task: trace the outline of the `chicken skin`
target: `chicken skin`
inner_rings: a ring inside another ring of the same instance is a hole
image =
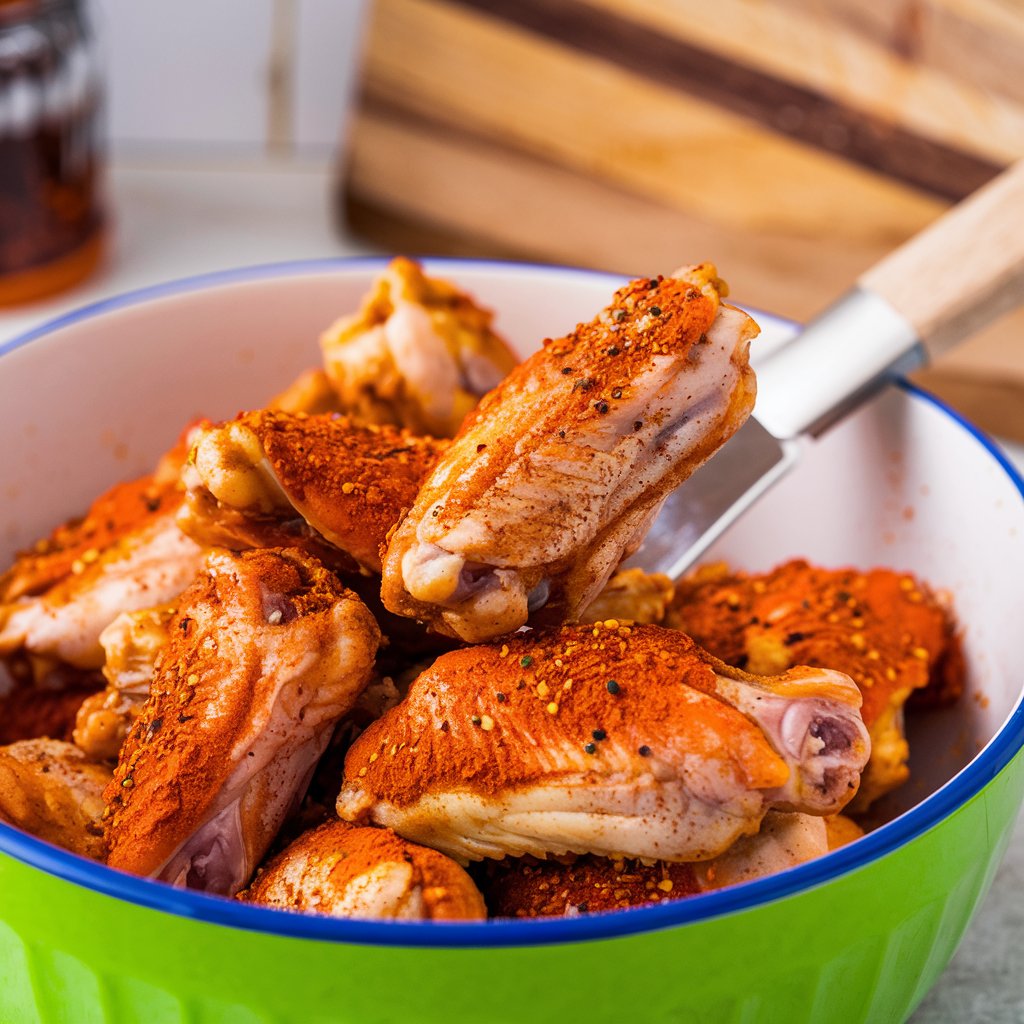
[[[787,563],[766,574],[730,573],[723,565],[704,567],[680,584],[669,620],[726,663],[768,676],[799,664],[831,668],[847,673],[862,690],[862,716],[872,739],[872,756],[863,776],[855,807],[860,810],[907,779],[908,748],[903,730],[903,706],[912,693],[927,687],[953,700],[963,687],[963,664],[950,611],[916,578],[881,568],[865,572],[852,569],[827,570],[799,560]]]
[[[337,810],[341,818],[357,823],[374,822],[461,860],[570,853],[680,861],[705,860],[722,854],[739,836],[755,833],[770,808],[822,815],[838,812],[853,795],[870,749],[856,686],[842,673],[800,667],[770,680],[730,669],[679,633],[656,626],[624,626],[610,620],[602,624],[538,631],[505,644],[459,650],[442,656],[413,683],[406,700],[368,728],[349,749]]]
[[[82,669],[100,669],[104,657],[99,635],[122,612],[136,610],[172,601],[189,585],[201,567],[203,554],[200,547],[177,529],[174,511],[162,513],[126,534],[82,568],[82,572],[68,576],[37,597],[21,599],[0,609],[0,657],[11,657],[23,652],[46,663],[61,663]]]
[[[122,748],[113,781],[107,790],[107,832],[111,866],[173,883],[231,896],[245,885],[288,814],[300,800],[336,722],[350,709],[370,676],[380,634],[367,608],[317,561],[297,550],[256,550],[237,555],[224,551],[210,552],[203,572],[179,601],[168,628],[169,640],[158,656],[150,696]]]
[[[301,836],[260,871],[250,888],[238,896],[242,900],[290,910],[317,913],[342,918],[413,920],[482,920],[487,916],[483,898],[466,871],[451,859],[431,849],[409,843],[387,829],[355,827],[334,819]]]
[[[175,610],[174,606],[166,605],[157,608],[122,614],[103,631],[99,639],[105,653],[103,672],[107,685],[104,689],[88,697],[78,709],[72,740],[92,759],[116,761],[127,734],[149,697],[158,654],[169,640],[168,627]]]
[[[662,861],[647,863],[631,859],[613,860],[593,855],[540,861],[529,856],[488,863],[479,873],[482,890],[494,917],[568,916],[676,900],[773,874],[828,853],[826,819],[805,814],[768,812],[757,834],[742,838],[721,856],[705,862],[674,863]]]
[[[478,306],[468,295],[444,280],[428,277],[416,262],[397,257],[374,283],[357,314],[341,318],[320,337],[325,371],[338,396],[341,410],[362,422],[394,425],[436,437],[452,437],[480,397],[496,386],[515,366],[518,360],[503,339],[492,330],[493,313]],[[307,395],[316,394],[316,377],[306,380]],[[277,398],[295,404],[298,392]]]
[[[597,595],[622,558],[638,547],[667,495],[705,461],[744,423],[753,405],[756,381],[748,364],[749,341],[759,330],[747,314],[719,302],[723,286],[707,263],[666,278],[636,281],[618,291],[610,307],[563,339],[552,340],[509,375],[466,420],[452,444],[425,481],[413,507],[390,542],[384,562],[382,599],[389,610],[430,623],[434,631],[478,643],[516,630],[541,607],[533,622],[572,620]]]
[[[79,855],[102,861],[105,856],[102,821],[104,807],[103,792],[112,777],[110,767],[90,762],[83,752],[70,743],[44,738],[15,742],[0,748],[0,820]]]
[[[338,416],[311,416],[264,410],[243,414],[235,420],[201,431],[184,477],[188,488],[179,527],[201,543],[235,549],[268,546],[304,547],[339,569],[381,572],[380,550],[390,529],[413,503],[420,485],[447,443],[419,437],[391,426],[362,425]]]

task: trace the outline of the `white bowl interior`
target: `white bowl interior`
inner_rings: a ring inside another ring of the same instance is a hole
[[[335,317],[353,310],[378,267],[359,263],[336,268],[295,270],[269,277],[207,282],[75,320],[0,357],[0,435],[7,439],[0,456],[0,565],[112,484],[146,471],[188,421],[202,415],[219,419],[261,404],[303,370],[318,363],[317,336]],[[893,388],[805,450],[799,466],[750,513],[723,536],[709,555],[747,569],[765,569],[796,555],[827,565],[888,566],[912,572],[953,594],[969,668],[969,693],[956,709],[919,716],[910,723],[913,779],[888,806],[890,816],[915,803],[953,776],[990,740],[1020,698],[1022,679],[1017,648],[1017,571],[1024,565],[1024,503],[1012,479],[972,432],[924,397]],[[547,336],[561,334],[608,302],[616,279],[586,272],[445,261],[432,269],[458,282],[498,312],[497,325],[524,354]],[[767,352],[791,329],[782,321],[759,315],[765,334],[755,345]]]

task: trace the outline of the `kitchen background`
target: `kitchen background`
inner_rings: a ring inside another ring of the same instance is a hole
[[[375,0],[182,0],[172,5],[90,0],[106,95],[107,254],[93,275],[56,295],[0,310],[0,342],[73,306],[160,281],[238,265],[379,252],[456,253],[582,264],[634,274],[659,272],[690,259],[714,258],[740,300],[800,319],[821,308],[876,259],[1024,152],[1024,7],[1015,0],[697,0]],[[1019,970],[1019,943],[1024,933],[1024,836],[1019,835],[986,906],[950,969],[914,1018],[919,1022],[1024,1020],[1024,978]],[[1002,438],[1016,458],[1024,458],[1024,366],[1024,314],[1018,311],[924,374],[925,382]]]

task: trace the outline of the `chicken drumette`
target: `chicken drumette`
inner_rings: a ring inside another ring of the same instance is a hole
[[[723,565],[704,567],[679,585],[669,620],[713,654],[730,664],[761,674],[782,672],[797,664],[827,667],[847,673],[862,690],[862,715],[872,738],[872,755],[857,796],[858,810],[906,780],[908,749],[903,730],[903,706],[912,693],[926,691],[933,700],[954,700],[963,687],[963,665],[958,639],[948,609],[915,577],[886,570],[825,569],[794,560],[766,574],[731,573]]]
[[[242,414],[238,419],[205,429],[199,435],[184,477],[187,487],[185,503],[178,521],[183,530],[201,542],[235,549],[266,546],[304,546],[341,569],[381,572],[380,551],[387,535],[405,509],[411,506],[422,482],[447,444],[388,426],[365,425],[334,415],[311,416],[264,410]]]
[[[636,281],[620,290],[608,308],[566,337],[549,341],[482,401],[423,484],[415,504],[390,542],[384,562],[382,597],[389,610],[429,622],[434,630],[476,643],[515,630],[543,606],[545,621],[572,619],[595,597],[623,557],[639,545],[665,497],[737,430],[753,406],[755,383],[747,361],[748,344],[758,328],[744,312],[720,303],[721,286],[711,265],[702,265],[666,278]]]
[[[296,550],[260,550],[235,555],[222,550],[209,553],[204,570],[180,600],[168,628],[169,640],[158,657],[150,696],[122,748],[114,779],[107,791],[110,865],[136,873],[221,894],[232,894],[244,886],[288,814],[302,796],[334,725],[354,704],[369,677],[381,633],[366,607],[315,559]]]
[[[720,855],[738,838],[755,832],[770,808],[823,815],[835,813],[853,796],[870,749],[856,686],[842,673],[800,667],[773,679],[739,673],[703,652],[683,634],[655,626],[630,626],[609,622],[543,631],[503,644],[459,650],[442,656],[414,682],[406,699],[366,730],[349,751],[337,811],[352,822],[375,822],[459,859],[573,852],[679,861],[705,860]]]
[[[411,920],[481,920],[487,916],[483,900],[471,877],[457,863],[435,850],[409,843],[387,829],[354,827],[336,819],[304,834],[262,869],[248,890],[239,895],[242,900],[292,910],[324,914],[336,917]]]
[[[473,299],[447,281],[426,276],[416,262],[397,257],[376,280],[357,314],[343,317],[324,332],[321,339],[326,378],[334,388],[341,410],[364,422],[395,425],[438,437],[452,437],[481,396],[497,385],[518,362],[514,354],[492,328],[493,314],[477,305]],[[304,379],[301,399],[323,407],[322,378],[315,374]],[[294,409],[298,395],[278,396],[278,402]]]

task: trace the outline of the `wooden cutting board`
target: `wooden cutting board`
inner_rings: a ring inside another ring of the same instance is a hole
[[[376,0],[342,196],[349,227],[393,251],[501,256],[592,266],[628,274],[665,272],[684,262],[713,258],[739,300],[802,320],[817,311],[874,261],[1024,152],[1024,12],[999,0],[831,0],[717,0],[713,6],[685,0]],[[992,431],[1024,440],[1024,312],[1008,318],[921,376],[925,382]]]

